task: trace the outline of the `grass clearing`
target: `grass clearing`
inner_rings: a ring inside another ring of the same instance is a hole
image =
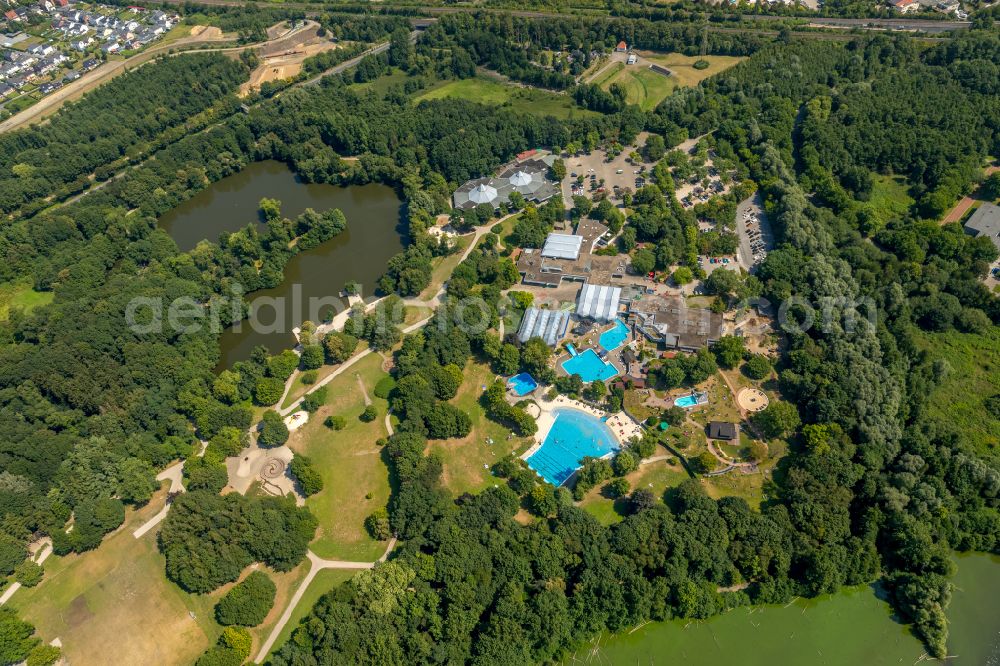
[[[658,499],[662,499],[667,488],[676,486],[690,478],[679,463],[671,464],[665,460],[645,464],[625,477],[633,490],[644,488],[653,492]],[[627,514],[627,502],[623,499],[612,499],[602,494],[603,483],[601,486],[591,489],[580,503],[581,507],[604,525],[610,525],[621,521]],[[671,455],[665,448],[658,446],[654,456]]]
[[[145,508],[129,514],[123,527],[105,539],[98,549],[82,554],[63,557],[52,556],[44,563],[45,577],[37,587],[22,589],[15,594],[10,603],[24,617],[35,625],[45,643],[59,637],[63,645],[63,653],[68,662],[78,666],[108,664],[111,652],[116,663],[191,663],[214,641],[219,630],[213,618],[214,596],[189,595],[165,578],[165,560],[158,550],[153,531],[137,540],[131,532],[162,507],[165,491],[159,491]]]
[[[311,416],[310,420],[289,438],[289,447],[310,457],[323,478],[325,489],[305,502],[320,522],[316,540],[310,546],[319,557],[357,561],[374,561],[384,553],[386,544],[370,538],[363,524],[366,517],[378,508],[385,506],[390,494],[389,472],[381,457],[381,449],[375,441],[388,435],[384,422],[388,402],[373,395],[376,382],[387,374],[382,369],[382,357],[372,354],[359,361],[328,384],[328,402]],[[359,376],[378,411],[378,417],[372,423],[364,423],[358,419],[366,404],[358,384]],[[322,424],[330,414],[345,416],[347,424],[343,430],[335,431]]]
[[[870,200],[868,204],[874,211],[883,225],[890,220],[900,218],[905,215],[915,202],[909,194],[909,187],[904,176],[887,176],[875,174],[873,178],[873,187]]]
[[[54,297],[54,292],[39,292],[34,290],[29,282],[20,281],[12,283],[0,284],[0,321],[6,321],[12,308],[21,308],[26,313],[38,307],[51,303]]]
[[[444,461],[443,482],[454,496],[466,492],[477,493],[500,482],[488,470],[495,463],[511,452],[524,452],[532,442],[531,438],[509,438],[510,430],[488,418],[479,402],[484,386],[488,386],[496,376],[489,367],[481,363],[471,362],[465,369],[465,378],[456,395],[450,402],[468,414],[472,421],[472,428],[468,436],[458,439],[430,440],[429,451],[440,453]],[[487,438],[492,438],[493,445],[487,443]]]
[[[700,56],[688,56],[677,53],[664,54],[651,52],[636,51],[642,58],[667,68],[672,72],[671,78],[675,80],[676,85],[685,87],[694,86],[709,77],[724,71],[734,66],[747,58],[743,57],[712,55]],[[699,70],[692,65],[699,60],[709,61],[709,67]]]
[[[633,65],[627,67],[623,65],[615,75],[608,78],[602,75],[600,86],[606,90],[613,84],[620,84],[626,91],[626,102],[637,105],[644,111],[649,111],[653,109],[679,85],[673,78],[657,72],[648,67]]]
[[[558,94],[534,88],[524,88],[502,83],[481,77],[467,79],[441,82],[424,91],[414,98],[414,102],[446,98],[457,98],[492,106],[508,106],[518,113],[528,113],[541,116],[554,116],[561,119],[565,119],[591,116],[595,117],[601,114],[577,106],[570,96]]]
[[[962,432],[980,453],[995,460],[1000,456],[1000,421],[992,417],[984,406],[984,400],[1000,392],[1000,331],[995,327],[980,335],[951,331],[944,333],[919,333],[916,344],[934,360],[943,359],[951,366],[949,373],[930,394],[927,407],[929,415]]]

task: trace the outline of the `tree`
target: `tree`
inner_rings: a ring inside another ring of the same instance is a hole
[[[496,359],[496,371],[502,375],[512,375],[516,373],[521,363],[521,354],[517,347],[509,343],[504,343]]]
[[[389,539],[392,535],[388,514],[385,508],[380,508],[365,519],[365,527],[371,537],[376,540],[383,541]]]
[[[259,429],[258,440],[258,445],[267,448],[272,448],[284,445],[289,436],[289,431],[282,418],[276,411],[268,410],[263,415]]]
[[[562,181],[566,176],[567,172],[565,164],[562,159],[556,159],[550,168],[550,179],[557,181]]]
[[[598,379],[590,383],[583,391],[585,396],[590,400],[594,402],[599,402],[604,398],[607,393],[607,388],[603,381]]]
[[[680,266],[672,273],[672,279],[676,285],[683,286],[689,283],[693,280],[693,274],[690,268],[684,266]]]
[[[666,147],[663,137],[658,134],[650,134],[647,139],[643,149],[643,155],[646,161],[651,162],[659,161],[665,155]]]
[[[545,482],[534,487],[530,493],[529,509],[533,514],[541,517],[545,517],[554,514],[558,508],[558,502],[555,495],[555,489],[550,485]]]
[[[784,437],[796,429],[800,423],[798,411],[793,404],[783,401],[770,402],[767,408],[757,413],[752,417],[754,423],[760,430],[765,437],[770,438]]]
[[[367,405],[359,417],[361,421],[366,422],[370,422],[374,421],[377,416],[377,411],[374,405]]]
[[[328,428],[339,431],[346,427],[346,421],[345,417],[338,415],[330,415],[325,419],[324,424]]]
[[[44,569],[34,561],[26,560],[18,565],[15,571],[14,576],[15,580],[25,587],[34,587],[42,580],[44,573]]]
[[[332,365],[342,363],[352,356],[357,347],[359,340],[355,337],[346,333],[338,332],[332,332],[327,334],[323,341],[326,362]]]
[[[714,470],[717,465],[717,460],[709,451],[703,451],[690,461],[695,471],[706,474]]]
[[[276,593],[276,587],[274,583],[263,571],[253,571],[243,580],[226,593],[215,606],[215,615],[218,622],[223,625],[237,625],[249,627],[256,626],[263,622],[273,605]]]
[[[280,200],[269,198],[262,198],[259,202],[259,210],[263,217],[265,222],[277,220],[281,218],[281,204]]]
[[[388,55],[389,64],[400,68],[406,72],[410,69],[413,56],[413,47],[408,30],[403,27],[399,27],[391,34]]]
[[[640,488],[633,491],[629,499],[630,508],[633,513],[639,513],[652,507],[657,504],[657,499],[655,495],[651,490],[644,488]]]
[[[0,664],[16,664],[24,660],[35,646],[40,642],[38,638],[33,637],[34,627],[30,624],[19,619],[14,611],[9,607],[0,607]]]
[[[719,268],[715,270],[705,279],[704,284],[707,293],[717,295],[723,298],[729,298],[737,294],[742,287],[743,281],[739,273],[735,271],[723,268]]]
[[[620,477],[613,480],[606,486],[608,495],[613,498],[619,498],[627,496],[631,489],[629,481],[622,477]]]
[[[655,267],[656,261],[656,257],[654,253],[647,249],[643,248],[636,251],[632,256],[632,270],[639,275],[644,275],[652,272]]]
[[[321,491],[324,487],[324,483],[318,471],[314,468],[310,459],[302,454],[296,454],[293,458],[290,464],[290,471],[292,475],[298,483],[303,495],[309,497]]]
[[[621,450],[615,457],[612,463],[615,476],[625,476],[638,468],[638,459],[630,450]]]
[[[661,418],[670,425],[676,427],[684,423],[687,417],[687,413],[682,407],[672,406],[662,413]]]
[[[299,357],[291,350],[285,350],[277,355],[269,358],[267,364],[269,375],[284,381],[288,379],[299,365]]]
[[[256,380],[254,391],[254,399],[257,404],[264,406],[268,406],[276,404],[281,398],[284,392],[285,385],[282,380],[274,377],[261,377]]]
[[[541,374],[548,366],[548,362],[552,353],[552,349],[540,338],[536,337],[528,340],[521,348],[521,360],[522,366],[530,373],[537,376]]]
[[[745,340],[741,337],[729,335],[721,337],[712,347],[712,350],[716,357],[718,364],[723,367],[729,369],[737,367],[742,360],[745,353]]]
[[[767,458],[768,452],[767,444],[759,440],[752,440],[748,446],[751,459],[757,462],[762,462]]]
[[[981,186],[980,195],[985,199],[993,201],[1000,199],[1000,170],[991,174],[986,178]]]
[[[759,354],[753,354],[747,361],[743,367],[744,372],[751,378],[757,380],[762,380],[770,376],[773,368],[770,361],[766,356]]]
[[[302,353],[300,359],[300,368],[303,370],[311,370],[321,368],[325,359],[324,346],[312,344],[303,345]]]

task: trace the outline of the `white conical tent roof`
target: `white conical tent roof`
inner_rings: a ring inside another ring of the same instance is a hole
[[[484,184],[480,184],[474,188],[469,194],[470,201],[479,204],[490,203],[497,198],[497,190],[492,186]]]
[[[532,182],[532,176],[523,170],[519,170],[509,178],[511,184],[516,187],[527,185]]]

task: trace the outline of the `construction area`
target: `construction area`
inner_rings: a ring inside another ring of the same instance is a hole
[[[248,81],[241,86],[240,95],[245,96],[265,83],[292,78],[299,74],[306,59],[317,54],[339,48],[339,44],[328,37],[319,35],[319,24],[313,21],[306,22],[289,28],[286,23],[278,24],[268,30],[269,41],[255,49],[261,62],[251,73]],[[280,36],[283,30],[285,36]]]

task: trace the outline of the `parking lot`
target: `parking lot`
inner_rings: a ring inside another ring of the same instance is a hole
[[[644,132],[638,136],[634,145],[625,146],[619,155],[608,162],[606,150],[600,149],[585,154],[573,155],[564,158],[567,174],[562,184],[564,203],[568,209],[573,207],[574,186],[581,175],[584,182],[576,192],[592,199],[601,192],[606,192],[611,199],[616,201],[615,188],[621,191],[624,187],[633,192],[644,184],[645,174],[652,166],[641,161],[634,163],[628,157],[633,151],[638,152],[649,134]]]
[[[735,222],[740,241],[738,255],[740,264],[750,272],[765,259],[769,250],[773,247],[774,241],[772,230],[762,208],[762,202],[758,193],[740,203],[737,209]]]

